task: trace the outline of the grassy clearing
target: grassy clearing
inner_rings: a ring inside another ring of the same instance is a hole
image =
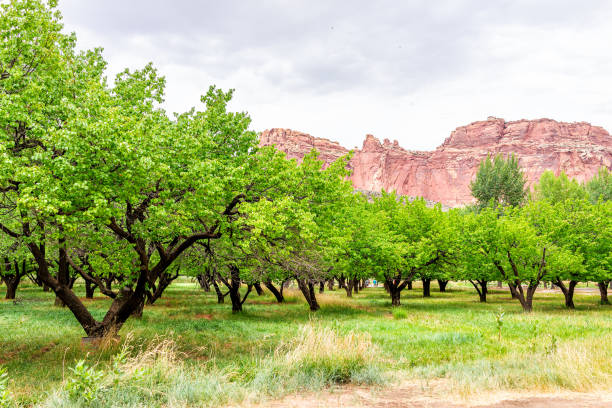
[[[80,345],[81,330],[68,310],[53,308],[53,295],[27,285],[18,292],[19,303],[0,301],[0,364],[8,368],[10,393],[24,404],[42,404],[49,406],[78,406],[78,402],[69,402],[65,385],[74,375],[68,368],[83,358],[87,366],[103,373],[104,386],[96,401],[97,406],[161,406],[183,406],[216,405],[245,400],[253,401],[301,390],[314,390],[331,385],[349,382],[381,385],[394,373],[404,378],[425,379],[447,378],[452,389],[465,395],[486,389],[569,390],[594,390],[612,387],[612,307],[599,306],[597,293],[577,293],[575,311],[564,310],[561,293],[537,293],[534,313],[526,316],[505,291],[490,293],[490,303],[480,304],[475,293],[464,285],[452,284],[448,293],[433,292],[433,298],[423,299],[418,289],[402,293],[402,306],[392,311],[389,299],[382,289],[367,289],[351,299],[346,298],[344,291],[327,292],[320,296],[322,309],[312,315],[298,295],[289,293],[287,304],[277,305],[271,296],[253,296],[246,302],[244,314],[232,315],[229,304],[217,305],[214,293],[205,294],[187,279],[168,288],[168,294],[154,306],[146,308],[142,319],[130,319],[121,332],[123,342],[100,349]],[[99,298],[88,303],[99,317],[108,305],[107,299]],[[501,308],[505,313],[500,342],[495,316]],[[127,356],[117,371],[112,358],[126,349]]]

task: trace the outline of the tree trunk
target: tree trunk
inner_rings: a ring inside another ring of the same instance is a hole
[[[395,289],[391,289],[390,292],[392,301],[392,305],[393,307],[400,306],[400,296],[401,292],[399,290]]]
[[[511,294],[511,298],[514,299],[518,299],[518,294],[515,286],[511,284],[509,284],[509,289]]]
[[[315,293],[314,284],[310,282],[308,282],[308,286],[310,297],[310,301],[309,303],[311,312],[312,311],[316,311],[320,309],[320,307],[317,301]]]
[[[229,290],[229,294],[232,305],[232,313],[237,313],[243,311],[242,306],[241,299],[239,291],[239,287],[237,288],[233,286],[228,288]]]
[[[352,297],[353,289],[353,281],[352,279],[348,279],[345,283],[344,285],[344,289],[346,290],[347,297],[351,298]]]
[[[253,286],[255,289],[258,296],[262,296],[264,293],[264,292],[259,282],[257,282],[253,284]]]
[[[503,283],[502,281],[498,281],[497,283],[497,287],[501,289],[502,287],[503,289]]]
[[[88,299],[93,299],[94,295],[94,290],[95,292],[96,285],[91,283],[89,280],[85,280],[85,297]]]
[[[304,279],[300,279],[296,279],[298,286],[304,297],[309,305],[311,311],[316,311],[320,309],[320,307],[316,299],[314,288],[314,286],[312,283],[308,282]]]
[[[210,292],[210,287],[209,278],[207,274],[201,274],[196,277],[201,289],[205,292]]]
[[[412,290],[413,288],[413,284],[412,280],[409,280],[407,283],[407,288],[408,290]]]
[[[565,286],[564,282],[559,279],[555,284],[559,287],[564,295],[565,299],[565,306],[570,309],[574,309],[575,307],[573,300],[574,290],[578,282],[570,279],[569,288]]]
[[[532,305],[533,301],[533,297],[537,288],[538,284],[537,283],[535,284],[530,284],[527,290],[527,295],[525,299],[525,303],[523,307],[524,311],[530,313],[533,309]]]
[[[333,279],[328,279],[327,282],[328,290],[330,291],[334,290],[334,279],[332,278]]]
[[[486,280],[483,286],[482,284],[481,292],[479,294],[479,301],[483,303],[486,303],[488,290]]]
[[[470,283],[474,286],[478,293],[480,302],[484,302],[485,304],[488,291],[487,285],[489,281],[483,280],[474,280],[476,281],[469,280]]]
[[[524,312],[530,313],[533,309],[532,304],[534,295],[538,285],[539,285],[539,281],[537,282],[531,282],[527,288],[526,294],[520,282],[513,284],[509,284],[514,292],[522,307]]]
[[[437,280],[439,287],[439,291],[442,292],[446,292],[446,288],[449,281],[447,280],[443,280],[439,279]]]
[[[609,284],[612,284],[612,281],[601,281],[597,283],[600,293],[600,304],[603,305],[610,305],[610,303],[608,299],[607,289]]]
[[[325,287],[325,281],[323,280],[319,282],[319,292],[320,294],[324,293]]]
[[[342,276],[338,278],[339,288],[346,288],[346,282],[344,277]]]
[[[215,278],[214,278],[211,280],[217,296],[217,302],[218,304],[222,304],[224,303],[224,299],[227,294],[223,294]]]
[[[431,297],[430,287],[431,283],[431,279],[429,278],[422,278],[423,292],[423,297]]]
[[[142,318],[145,304],[145,299],[143,298],[141,302],[136,306],[132,312],[131,316],[137,318]]]
[[[5,259],[5,273],[2,277],[0,269],[0,283],[3,282],[6,284],[7,289],[5,299],[15,299],[16,295],[16,291],[18,287],[22,277],[26,275],[26,269],[27,265],[25,259],[22,263],[21,269],[18,261],[14,261],[12,266],[10,261],[7,256]]]
[[[153,305],[162,295],[167,288],[174,280],[178,278],[179,274],[180,267],[177,267],[173,274],[167,272],[167,270],[160,273],[157,280],[158,282],[156,287],[153,283],[152,287],[153,291],[151,292],[147,292],[147,304]]]
[[[242,311],[242,303],[240,293],[239,291],[241,284],[238,267],[232,265],[229,267],[230,271],[230,278],[229,283],[227,280],[223,280],[229,291],[230,299],[232,303],[232,313],[237,313]]]
[[[60,285],[65,286],[70,290],[70,285],[69,266],[67,260],[67,255],[66,251],[65,238],[61,237],[58,241],[59,245],[59,258],[57,276],[57,280]],[[54,305],[60,307],[65,307],[66,305],[60,297],[56,295]]]
[[[355,278],[353,279],[352,280],[352,284],[355,295],[359,293],[359,279]]]
[[[284,297],[282,293],[282,283],[281,286],[281,291],[277,290],[275,286],[273,285],[271,281],[268,281],[263,284],[270,290],[270,291],[275,297],[278,303],[283,303],[284,301]]]
[[[20,281],[21,277],[20,275],[13,275],[13,276],[3,279],[3,280],[6,285],[7,289],[5,299],[15,299],[16,297],[16,291]]]

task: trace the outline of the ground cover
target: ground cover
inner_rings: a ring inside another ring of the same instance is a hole
[[[403,295],[402,306],[392,312],[389,298],[382,288],[369,288],[348,299],[344,291],[327,291],[320,296],[321,309],[312,314],[297,292],[289,292],[286,304],[277,304],[269,293],[248,299],[243,313],[232,314],[230,304],[217,304],[215,293],[205,293],[194,283],[185,278],[172,285],[156,304],[146,308],[142,319],[130,319],[120,332],[121,342],[97,348],[81,344],[82,330],[69,311],[53,306],[53,295],[28,284],[20,287],[16,301],[1,301],[0,306],[0,364],[8,370],[10,393],[23,404],[43,404],[49,406],[69,406],[66,385],[76,374],[71,370],[79,360],[106,377],[95,406],[110,406],[112,402],[136,406],[140,403],[174,406],[214,405],[281,397],[287,393],[318,390],[332,385],[350,383],[387,387],[408,380],[426,384],[442,380],[445,388],[465,399],[489,391],[526,391],[541,392],[606,390],[612,385],[612,307],[598,305],[599,293],[586,290],[576,293],[576,310],[566,310],[561,292],[543,291],[537,294],[533,313],[525,314],[516,300],[512,300],[507,290],[492,290],[487,304],[480,303],[473,290],[462,284],[452,283],[445,294],[434,290],[432,298],[423,298],[417,286]],[[87,301],[98,318],[108,309],[109,300],[98,297]],[[123,350],[126,355],[120,362],[113,358]],[[78,287],[76,292],[84,296],[84,288]],[[135,383],[136,390],[128,388]]]

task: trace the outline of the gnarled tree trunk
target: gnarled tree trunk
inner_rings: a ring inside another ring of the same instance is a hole
[[[567,288],[564,283],[559,278],[555,283],[561,290],[564,295],[565,301],[565,306],[570,309],[574,309],[575,307],[573,300],[574,290],[578,282],[571,279]]]
[[[488,281],[484,280],[469,280],[470,283],[474,286],[478,293],[480,302],[486,302],[486,299],[488,291],[487,285]]]
[[[320,307],[317,301],[315,294],[314,286],[312,282],[308,281],[307,279],[297,278],[296,280],[299,288],[307,302],[311,311],[316,311],[320,309]]]
[[[225,284],[228,289],[231,302],[232,302],[232,312],[235,313],[241,312],[243,310],[242,306],[244,302],[245,302],[253,287],[252,285],[248,285],[246,294],[245,294],[244,298],[241,298],[240,291],[241,284],[239,268],[235,265],[229,265],[230,275],[230,279],[228,280],[220,276],[221,281]]]
[[[201,274],[196,276],[196,278],[201,289],[205,292],[210,292],[210,288],[209,277],[207,274]]]
[[[264,284],[270,291],[275,297],[278,303],[283,303],[284,301],[284,297],[282,292],[283,288],[282,282],[280,291],[275,287],[271,281],[266,281],[268,282],[264,282]]]

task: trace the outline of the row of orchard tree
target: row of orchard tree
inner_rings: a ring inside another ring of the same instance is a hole
[[[477,207],[443,212],[440,207],[428,208],[423,200],[408,202],[391,194],[385,194],[371,202],[363,201],[361,207],[355,210],[355,221],[362,220],[347,244],[344,270],[357,274],[366,271],[364,276],[375,276],[384,282],[394,305],[399,305],[401,292],[417,279],[423,282],[426,297],[431,280],[448,281],[469,281],[475,288],[482,302],[486,301],[488,284],[495,281],[505,282],[509,286],[512,296],[518,300],[525,311],[532,311],[534,291],[544,282],[556,285],[564,293],[566,307],[573,308],[573,296],[576,285],[581,282],[597,282],[600,289],[602,304],[608,304],[607,288],[612,278],[612,202],[600,200],[595,203],[582,199],[573,199],[556,202],[548,200],[530,200],[520,206]]]
[[[571,196],[571,200],[543,198],[523,205],[524,180],[507,176],[508,171],[521,175],[514,159],[485,161],[472,189],[482,205],[471,209],[447,211],[386,193],[373,198],[355,194],[347,179],[346,156],[323,170],[315,152],[305,157],[299,165],[271,147],[261,149],[247,114],[227,110],[233,93],[211,87],[201,100],[203,108],[169,116],[160,106],[163,101],[165,80],[150,64],[136,71],[124,70],[109,85],[101,49],[77,51],[75,35],[65,35],[55,4],[34,0],[13,0],[1,5],[0,35],[0,272],[9,296],[14,296],[18,283],[26,276],[56,295],[56,305],[69,308],[88,336],[97,337],[119,329],[130,316],[141,314],[145,304],[155,302],[178,275],[192,276],[216,289],[221,300],[229,295],[233,311],[240,311],[250,293],[266,287],[282,302],[283,282],[294,280],[312,310],[317,310],[316,287],[335,278],[351,293],[363,279],[375,277],[384,282],[394,305],[399,305],[401,292],[416,278],[428,284],[432,279],[472,281],[485,300],[487,281],[505,280],[526,310],[530,310],[534,290],[542,280],[556,283],[569,294],[568,306],[577,281],[596,281],[606,285],[610,278],[610,203],[604,199]],[[88,297],[96,290],[114,300],[101,320],[93,316],[74,289],[75,279],[84,280]],[[609,188],[609,174],[602,171],[589,190]],[[542,188],[551,194],[562,194],[551,188]],[[501,174],[504,188],[494,179]]]

